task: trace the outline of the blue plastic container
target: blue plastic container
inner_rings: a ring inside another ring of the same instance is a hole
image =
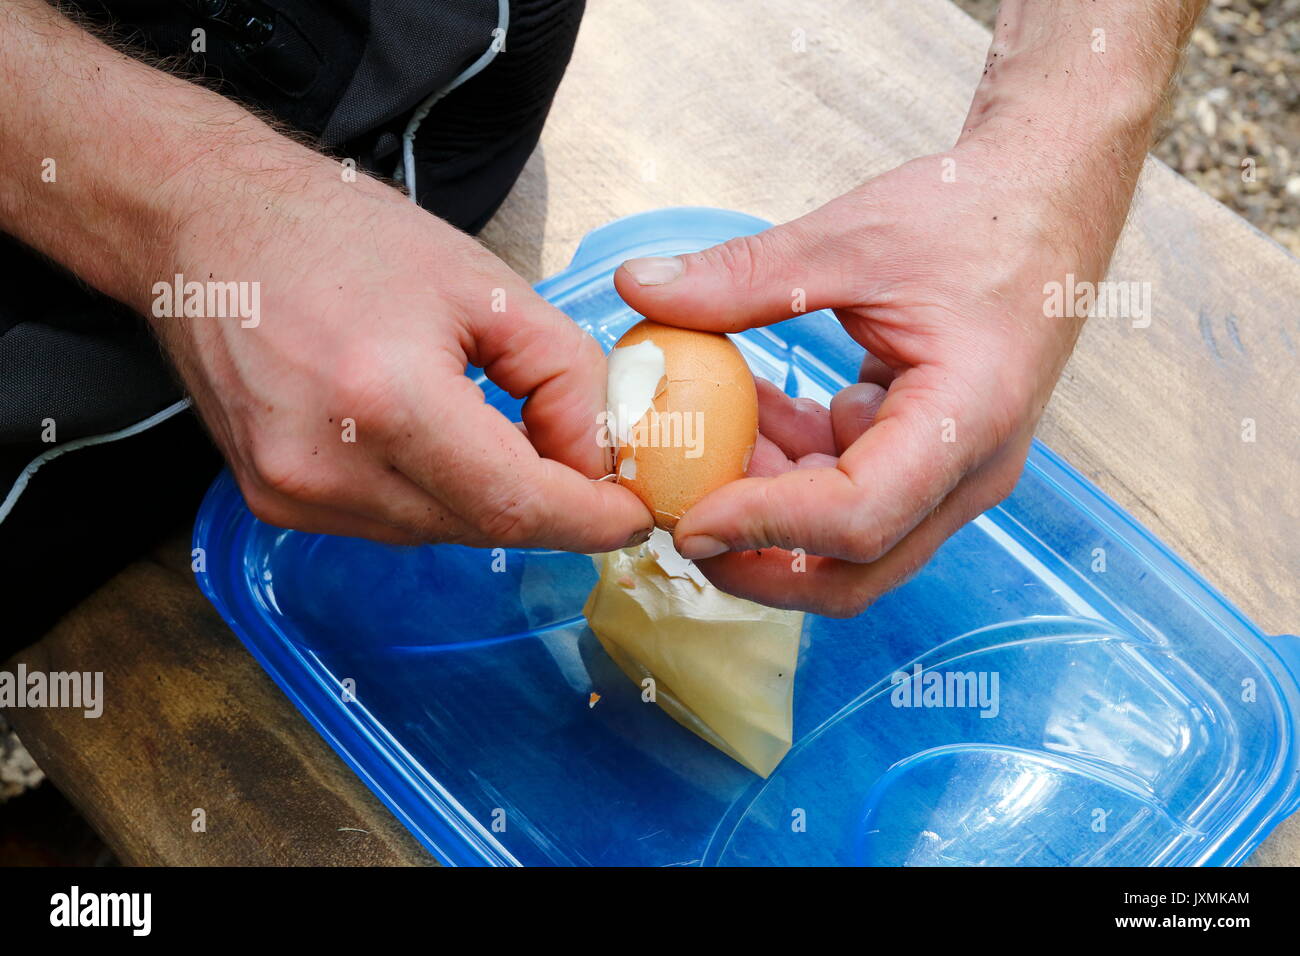
[[[580,614],[596,574],[587,556],[553,552],[508,552],[505,573],[493,573],[491,552],[453,546],[400,549],[357,540],[278,530],[254,519],[228,473],[216,480],[198,514],[193,543],[208,553],[200,588],[305,716],[422,843],[447,864],[910,864],[1181,865],[1239,863],[1300,801],[1296,739],[1300,639],[1265,636],[1136,522],[1044,446],[1036,443],[1015,495],[956,534],[918,577],[853,620],[807,619],[795,692],[794,747],[767,781],[755,776],[640,699],[639,691],[606,656]],[[608,347],[636,318],[612,289],[612,272],[625,258],[691,251],[768,225],[747,215],[690,207],[636,215],[596,230],[582,242],[569,268],[537,288]],[[825,401],[855,375],[861,353],[828,313],[817,313],[736,337],[754,371],[795,394]],[[970,675],[997,684],[996,706],[903,707],[892,675],[918,673]],[[488,400],[515,419],[520,405],[484,381]]]

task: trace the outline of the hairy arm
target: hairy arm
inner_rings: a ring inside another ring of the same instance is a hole
[[[197,227],[196,217],[212,212],[211,226],[222,225],[215,213],[238,206],[234,193],[260,191],[271,201],[284,193],[289,175],[327,174],[334,163],[283,136],[248,111],[217,94],[153,67],[108,45],[39,0],[7,0],[0,8],[0,189],[0,228],[58,261],[98,289],[145,312],[153,280],[169,274],[186,226]]]
[[[1183,49],[1207,0],[1002,0],[984,70],[958,143],[984,143],[1023,172],[1041,172],[1041,182],[1062,193],[1058,203],[1075,228],[1077,250],[1089,272],[1102,272],[1123,223],[1159,117],[1167,102]]]
[[[340,164],[290,139],[246,110],[216,94],[140,62],[101,42],[38,0],[6,0],[0,7],[0,227],[59,262],[94,287],[147,315],[257,516],[279,526],[409,543],[429,540],[606,551],[650,530],[650,515],[629,491],[594,479],[606,473],[605,450],[597,445],[596,415],[604,408],[604,365],[598,345],[480,245],[370,176],[344,175]],[[246,283],[259,289],[260,320],[245,327],[237,317],[151,314],[154,285],[177,274],[198,281]],[[488,405],[464,372],[472,362],[510,394],[527,397],[524,434]]]

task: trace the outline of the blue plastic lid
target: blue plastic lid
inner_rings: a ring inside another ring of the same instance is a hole
[[[580,614],[597,575],[588,556],[554,552],[507,551],[505,572],[493,572],[493,552],[448,545],[401,549],[358,540],[278,530],[254,519],[228,473],[213,483],[197,518],[193,543],[208,553],[200,588],[297,707],[421,842],[448,864],[971,864],[1084,865],[1230,864],[1240,862],[1300,801],[1295,734],[1300,698],[1300,640],[1267,637],[1116,505],[1037,442],[1013,497],[956,533],[920,575],[852,621],[807,617],[795,689],[794,746],[768,780],[761,779],[674,722],[609,660]],[[760,219],[721,210],[684,208],[635,215],[598,229],[583,240],[569,268],[537,289],[609,347],[636,318],[612,289],[612,272],[625,258],[691,251],[768,226]],[[830,314],[816,313],[735,337],[756,374],[823,403],[855,375],[861,354]],[[482,380],[489,401],[517,420],[519,403]],[[973,700],[925,696],[928,687],[954,688],[968,678]]]

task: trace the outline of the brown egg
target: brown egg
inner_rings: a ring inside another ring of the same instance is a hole
[[[757,395],[753,378],[738,348],[723,334],[683,329],[643,320],[626,332],[609,355],[609,395],[610,431],[617,445],[615,480],[635,492],[653,513],[658,526],[671,531],[685,511],[715,489],[744,476],[755,445],[758,427]]]

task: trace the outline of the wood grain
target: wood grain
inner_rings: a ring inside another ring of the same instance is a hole
[[[132,564],[61,621],[47,637],[3,666],[11,672],[18,661],[43,671],[103,671],[104,714],[92,720],[71,709],[15,710],[8,715],[40,766],[74,802],[124,863],[135,865],[390,865],[433,862],[426,852],[362,784],[289,703],[195,587],[188,565],[189,534],[186,528],[152,557]],[[204,811],[206,830],[194,832],[194,810]]]
[[[797,216],[904,160],[951,146],[981,70],[988,33],[945,0],[807,0],[794,4],[770,0],[591,0],[574,58],[541,143],[510,199],[484,232],[484,241],[534,281],[563,267],[584,233],[616,217],[661,206],[699,204],[737,209],[779,221]],[[1146,330],[1118,320],[1096,321],[1087,329],[1044,420],[1040,436],[1174,548],[1267,631],[1297,630],[1300,522],[1300,431],[1296,347],[1300,340],[1300,262],[1154,160],[1148,166],[1111,278],[1152,282],[1155,317]],[[111,710],[95,722],[56,711],[16,714],[15,724],[43,767],[76,801],[126,861],[144,863],[421,863],[429,858],[315,735],[195,592],[183,565],[188,546],[178,538],[165,564],[139,561],[80,608],[26,656],[34,667],[105,670]],[[1300,864],[1300,824],[1293,818],[1257,853],[1256,862]],[[190,811],[200,805],[209,811],[208,833],[191,833]],[[1255,420],[1256,441],[1242,442],[1242,419]]]

